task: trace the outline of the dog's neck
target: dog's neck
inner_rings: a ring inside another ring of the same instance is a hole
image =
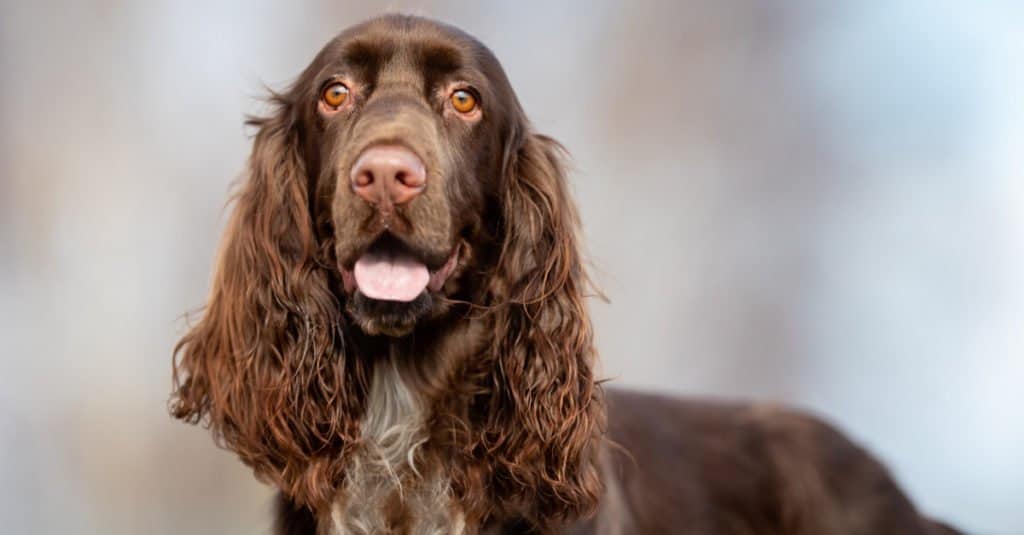
[[[332,511],[329,530],[322,530],[333,535],[400,532],[423,534],[465,532],[465,515],[452,499],[450,482],[439,459],[442,452],[432,451],[427,423],[431,415],[433,393],[447,386],[446,382],[457,363],[479,351],[483,337],[472,336],[479,327],[467,320],[454,332],[433,338],[430,343],[417,344],[415,339],[394,340],[386,345],[386,353],[375,360],[363,417],[360,421],[360,443],[347,464],[343,490]]]

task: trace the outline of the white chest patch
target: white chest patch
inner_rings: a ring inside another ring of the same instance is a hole
[[[416,465],[416,452],[427,440],[425,403],[404,382],[394,358],[376,364],[361,427],[362,446],[353,454],[346,471],[346,482],[343,494],[332,510],[331,535],[387,534],[397,531],[416,535],[457,534],[464,532],[465,526],[460,513],[453,507],[448,478],[436,469]]]

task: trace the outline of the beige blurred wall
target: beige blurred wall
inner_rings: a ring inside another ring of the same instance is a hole
[[[0,488],[0,519],[9,533],[267,533],[270,495],[230,453],[216,449],[206,431],[172,421],[166,414],[172,345],[184,329],[183,314],[202,305],[229,184],[239,173],[249,148],[242,115],[258,111],[263,84],[283,88],[337,30],[377,13],[399,9],[452,21],[480,38],[500,57],[536,127],[560,139],[574,155],[573,186],[582,211],[593,272],[612,302],[592,304],[606,374],[618,383],[694,395],[781,400],[825,414],[882,457],[923,508],[977,533],[1024,533],[1024,425],[1016,410],[1024,404],[1024,155],[1023,10],[1018,2],[914,1],[823,2],[768,0],[679,2],[387,2],[224,2],[5,2],[0,5]]]

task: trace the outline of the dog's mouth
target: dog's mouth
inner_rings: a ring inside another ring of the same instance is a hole
[[[405,244],[389,235],[385,235],[377,240],[357,258],[351,270],[340,267],[344,288],[347,293],[352,294],[357,290],[366,298],[374,300],[408,303],[415,300],[426,291],[437,292],[441,290],[456,266],[458,257],[458,248],[454,249],[445,262],[439,267],[432,270],[420,256]]]

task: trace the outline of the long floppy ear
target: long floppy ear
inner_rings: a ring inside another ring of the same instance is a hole
[[[268,118],[249,120],[258,128],[245,179],[235,197],[234,209],[222,242],[208,303],[202,319],[181,339],[175,350],[171,414],[191,423],[203,423],[210,428],[218,444],[236,452],[260,478],[272,482],[297,503],[317,510],[331,501],[343,478],[342,461],[357,432],[353,415],[358,415],[366,379],[355,359],[345,359],[341,309],[329,286],[328,274],[319,261],[317,242],[309,209],[307,174],[299,146],[299,125],[286,96],[273,95],[277,113]]]
[[[536,134],[525,134],[506,158],[501,196],[503,207],[502,248],[490,289],[496,333],[491,352],[494,362],[486,431],[487,448],[498,469],[491,484],[529,509],[520,513],[542,530],[550,529],[562,520],[587,515],[595,508],[601,489],[595,461],[604,418],[602,393],[593,376],[594,354],[590,321],[584,301],[589,285],[577,243],[578,218],[568,190],[563,163],[564,150],[555,140]]]

